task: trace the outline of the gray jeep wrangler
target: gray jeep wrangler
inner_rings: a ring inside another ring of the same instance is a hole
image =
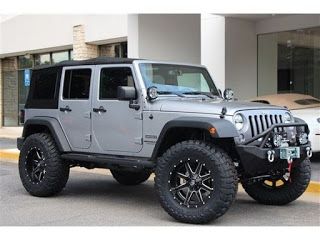
[[[201,66],[134,59],[98,58],[82,61],[66,61],[51,66],[39,67],[33,70],[30,91],[25,107],[25,122],[22,137],[18,138],[17,145],[20,150],[19,169],[21,181],[26,190],[34,196],[45,197],[59,193],[66,185],[71,167],[100,168],[110,169],[113,176],[120,184],[131,185],[139,184],[147,180],[151,173],[155,172],[155,188],[162,207],[174,218],[182,222],[195,223],[206,223],[223,215],[229,208],[235,199],[239,182],[253,199],[263,204],[282,205],[295,200],[305,191],[309,183],[311,174],[310,165],[311,148],[308,139],[308,125],[301,120],[294,118],[286,108],[232,100],[232,91],[227,89],[222,97],[205,67]]]

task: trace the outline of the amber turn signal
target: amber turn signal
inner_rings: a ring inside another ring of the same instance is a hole
[[[216,129],[214,127],[210,127],[212,128],[209,128],[209,131],[211,135],[214,135],[216,133]]]

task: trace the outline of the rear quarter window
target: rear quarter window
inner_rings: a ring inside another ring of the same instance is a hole
[[[61,72],[61,68],[55,67],[48,68],[40,69],[32,71],[31,84],[30,89],[25,108],[32,108],[53,109],[58,108],[58,97],[60,82]]]

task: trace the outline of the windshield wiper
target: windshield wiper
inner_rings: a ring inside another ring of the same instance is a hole
[[[180,97],[185,97],[182,93],[171,91],[158,91],[158,94],[172,94],[176,95]]]
[[[194,91],[192,92],[185,92],[182,94],[189,95],[204,95],[208,97],[214,99],[218,97],[212,94],[213,93],[205,92],[198,91]]]

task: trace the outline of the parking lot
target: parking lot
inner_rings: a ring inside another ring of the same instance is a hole
[[[160,206],[153,188],[153,176],[145,183],[138,186],[123,186],[117,183],[106,170],[91,171],[78,168],[71,171],[69,181],[63,192],[56,197],[46,198],[38,198],[30,196],[24,189],[19,178],[16,160],[1,157],[0,166],[0,226],[31,226],[35,225],[76,226],[80,225],[99,226],[110,226],[114,225],[121,226],[141,226],[184,225],[171,218]],[[210,224],[216,226],[299,226],[303,225],[310,226],[320,226],[320,194],[315,192],[307,192],[295,202],[285,206],[266,206],[258,204],[247,195],[240,186],[235,203],[225,215]],[[314,158],[312,164],[312,182],[320,181],[320,163],[319,159]],[[0,139],[1,148],[13,148],[16,140]]]

